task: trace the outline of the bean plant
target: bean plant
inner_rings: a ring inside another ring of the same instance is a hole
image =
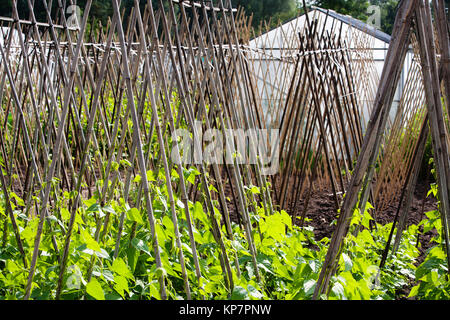
[[[83,199],[83,205],[77,210],[69,252],[61,299],[120,300],[161,299],[158,280],[163,274],[169,299],[185,299],[184,285],[171,215],[164,173],[149,171],[146,178],[156,183],[152,183],[152,198],[163,268],[157,268],[152,247],[152,238],[145,211],[132,208],[118,195],[116,199],[100,205],[97,194],[88,199]],[[233,237],[225,238],[224,243],[229,257],[238,256],[237,262],[230,258],[233,274],[233,288],[227,284],[222,272],[219,246],[215,240],[208,216],[200,200],[188,202],[193,222],[193,231],[200,263],[201,278],[197,278],[189,237],[183,202],[176,197],[176,209],[192,299],[277,299],[298,300],[311,299],[330,239],[326,238],[316,241],[312,226],[299,227],[285,211],[278,211],[271,215],[266,214],[261,204],[253,203],[255,210],[250,216],[257,255],[256,260],[261,277],[260,282],[255,275],[255,269],[245,232],[236,222],[232,222]],[[419,254],[416,244],[420,225],[427,232],[432,229],[441,230],[440,218],[437,211],[428,212],[419,226],[411,225],[405,232],[399,248],[383,269],[379,268],[380,258],[387,241],[392,224],[371,226],[371,207],[369,203],[363,213],[355,211],[343,253],[327,294],[322,295],[321,299],[392,299],[407,298],[409,293],[401,293],[403,289],[412,287],[408,298],[428,299],[449,298],[449,282],[447,277],[441,233],[435,240],[436,246],[430,249],[424,262],[416,268],[414,263]],[[67,204],[75,197],[74,193],[64,192],[56,205],[56,210],[47,217],[31,295],[32,299],[54,299],[58,277],[60,253],[55,248],[62,248],[70,217]],[[23,263],[11,226],[2,229],[2,242],[0,248],[0,299],[23,299],[28,272]],[[27,262],[31,257],[39,218],[24,214],[24,200],[12,193],[11,203],[23,243]],[[198,171],[193,167],[184,171],[187,183],[194,183]],[[136,200],[139,195],[137,188],[142,177],[136,176],[133,183],[132,197]],[[121,237],[117,240],[120,217],[123,212],[126,216]],[[250,186],[246,188],[248,198],[260,192],[258,187]],[[5,218],[5,199],[1,198],[1,215]],[[176,182],[179,176],[174,170],[170,178]],[[220,212],[216,209],[215,219],[221,220]],[[104,223],[106,214],[110,216],[109,223]],[[113,250],[119,248],[116,258]],[[224,225],[221,230],[226,233]]]

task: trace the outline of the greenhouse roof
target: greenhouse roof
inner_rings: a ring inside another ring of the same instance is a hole
[[[391,39],[391,36],[359,20],[347,15],[343,15],[336,12],[332,10],[325,9],[317,7],[313,7],[313,9],[321,12],[327,14],[335,19],[336,19],[350,25],[355,28],[361,31],[365,32],[378,39],[387,43],[389,43]]]

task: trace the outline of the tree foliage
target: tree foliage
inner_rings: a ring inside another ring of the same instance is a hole
[[[331,9],[337,12],[342,14],[349,15],[357,19],[364,21],[368,18],[367,10],[370,4],[369,1],[357,0],[316,0],[312,3],[319,7],[327,9]]]
[[[334,10],[339,13],[349,15],[362,21],[366,21],[370,15],[368,8],[372,5],[380,6],[380,12],[381,30],[389,34],[391,33],[397,9],[398,4],[400,0],[307,0],[306,4]],[[285,21],[298,15],[302,12],[303,6],[303,0],[231,0],[233,7],[241,6],[249,16],[253,15],[253,26],[258,27],[262,24],[267,23],[272,27],[276,25],[279,21]],[[108,17],[112,17],[113,11],[111,0],[94,0],[90,12],[90,16],[106,24]],[[46,21],[47,17],[41,0],[36,0],[34,7],[35,14],[38,21]],[[29,19],[28,0],[17,0],[19,16],[23,19]],[[0,16],[12,16],[12,0],[2,0],[3,5],[0,8]],[[122,9],[125,10],[125,21],[134,4],[134,0],[121,0]],[[73,0],[73,2],[78,4],[82,10],[86,4],[86,0]],[[53,1],[52,15],[55,19],[57,8],[57,1]],[[159,7],[160,0],[151,0],[155,9]],[[147,0],[140,0],[141,10],[147,1]],[[448,11],[450,0],[444,0]],[[226,5],[229,0],[223,0]],[[169,0],[162,0],[165,4]]]
[[[253,15],[253,26],[258,27],[262,23],[266,22],[272,26],[276,25],[280,21],[284,21],[292,18],[296,16],[298,12],[298,8],[299,2],[296,0],[231,0],[234,7],[242,6],[248,15]]]
[[[90,12],[90,16],[105,23],[106,23],[108,17],[112,17],[113,9],[111,0],[96,0],[92,2]],[[33,8],[34,8],[34,13],[37,20],[42,22],[47,21],[47,17],[42,0],[35,0]],[[20,18],[28,21],[30,12],[29,11],[28,0],[17,0],[17,7]],[[0,16],[12,17],[12,0],[6,0],[4,5],[0,6]],[[57,17],[58,5],[58,1],[53,1],[51,11],[53,20]],[[87,0],[78,0],[72,2],[75,3],[80,7],[82,12],[86,4]],[[128,1],[122,1],[123,3]],[[66,16],[70,13],[66,13]]]
[[[391,34],[392,30],[395,20],[397,9],[399,2],[399,0],[372,0],[372,4],[377,5],[379,5],[381,9],[381,30],[389,34]]]
[[[372,13],[369,9],[371,5],[379,6],[380,10],[380,19],[381,25],[379,26],[381,30],[389,34],[391,33],[394,21],[395,21],[396,9],[400,0],[372,0],[368,1],[354,0],[315,0],[314,4],[320,7],[334,10],[339,13],[351,16],[365,22]]]
[[[253,15],[253,25],[258,26],[264,21],[275,23],[279,20],[283,21],[293,17],[297,14],[297,0],[232,0],[232,4],[235,8],[239,6],[243,7],[248,15]],[[95,0],[92,4],[90,16],[105,23],[109,17],[113,15],[113,10],[111,0]],[[29,18],[28,0],[17,0],[20,18],[25,19]],[[36,18],[40,21],[46,21],[46,15],[42,4],[42,0],[35,0],[35,10]],[[0,16],[12,16],[12,0],[4,0],[5,4],[0,7]],[[134,0],[122,0],[121,5],[125,12],[129,13],[134,4]],[[85,0],[78,0],[73,2],[80,6],[82,11],[87,1]],[[57,7],[57,1],[53,1],[52,13],[55,14]],[[155,9],[159,7],[159,0],[151,0]],[[147,3],[147,0],[140,0],[141,8]],[[224,0],[225,5],[229,0]],[[168,0],[162,0],[165,4]]]

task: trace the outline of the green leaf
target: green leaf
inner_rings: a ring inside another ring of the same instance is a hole
[[[119,163],[118,163],[114,161],[112,161],[111,166],[112,170],[114,171],[118,171],[119,167]]]
[[[359,233],[358,238],[362,239],[364,242],[374,246],[376,245],[375,241],[374,241],[372,236],[368,230],[366,229],[365,229]]]
[[[97,241],[91,236],[87,230],[82,230],[81,233],[82,238],[88,249],[90,249],[97,252],[101,252],[101,248]]]
[[[78,209],[75,216],[75,224],[78,225],[83,225],[85,224],[82,218],[81,217],[80,211]]]
[[[122,159],[121,161],[120,159],[120,165],[121,163],[124,167],[126,166],[130,167],[133,165],[126,159]]]
[[[248,292],[250,297],[254,299],[260,300],[264,298],[263,294],[254,287],[252,285],[248,285],[247,288]]]
[[[87,213],[92,212],[98,212],[101,208],[99,204],[97,203],[93,203],[95,204],[90,205],[86,211]]]
[[[61,208],[60,212],[61,214],[62,219],[67,221],[68,220],[70,219],[70,215],[71,216],[69,211],[65,208]]]
[[[103,207],[102,210],[102,211],[111,213],[112,214],[116,214],[115,210],[109,205],[107,205]]]
[[[213,293],[217,292],[217,286],[215,282],[211,281],[209,282],[205,285],[204,290],[207,293]]]
[[[233,290],[231,296],[231,300],[248,300],[249,298],[248,293],[246,289],[240,286],[236,286]]]
[[[149,249],[147,245],[143,240],[135,238],[133,238],[131,242],[132,246],[136,248],[138,250],[142,251],[148,255],[151,256],[150,250]]]
[[[344,259],[345,271],[350,271],[352,269],[353,265],[351,258],[346,254],[344,252],[342,255],[343,261]]]
[[[414,297],[418,295],[420,286],[420,284],[419,284],[415,286],[411,289],[409,296],[408,294],[408,298],[410,297]]]
[[[130,279],[134,279],[133,274],[132,274],[130,269],[126,263],[120,258],[118,258],[114,260],[112,265],[110,269],[119,275],[120,275]]]
[[[6,268],[9,272],[14,273],[21,270],[19,266],[12,260],[6,260]]]
[[[161,242],[162,243],[164,243],[168,238],[164,229],[160,223],[158,218],[157,221],[155,224],[155,228],[158,238]]]
[[[109,292],[111,293],[106,293],[105,296],[106,300],[110,301],[117,300],[122,300],[121,296],[114,292]]]
[[[18,206],[20,206],[24,207],[25,205],[24,200],[18,196],[17,195],[16,193],[12,192],[11,191],[10,196],[12,196],[16,201]]]
[[[131,221],[136,222],[140,224],[144,224],[144,222],[141,216],[140,211],[136,208],[131,208],[127,213],[127,219]]]
[[[140,254],[139,251],[133,246],[132,246],[128,248],[126,252],[127,252],[128,263],[132,273],[134,273],[137,263]]]
[[[150,293],[151,297],[156,299],[159,300],[161,299],[159,284],[155,281],[150,284]]]
[[[442,264],[442,260],[436,257],[430,257],[432,258],[427,258],[425,262],[420,265],[416,270],[415,275],[416,273],[416,279],[420,279],[427,274],[433,269],[439,269],[441,262]]]
[[[193,212],[194,218],[199,219],[200,221],[206,225],[208,225],[208,220],[206,215],[204,211],[201,203],[197,201],[194,205],[194,210]]]
[[[106,279],[108,281],[114,281],[114,276],[112,272],[110,270],[106,269],[104,270],[103,270],[102,274],[105,280]]]
[[[440,217],[440,214],[438,210],[434,210],[430,211],[425,213],[425,214],[430,220],[437,219]]]
[[[128,282],[126,278],[122,276],[118,276],[114,278],[115,286],[114,284],[114,288],[124,299],[125,297],[124,292],[126,291],[128,294],[129,292]]]
[[[192,185],[196,185],[195,184],[196,175],[192,173],[191,173],[186,180],[188,182],[192,184]]]
[[[373,220],[373,219],[369,212],[369,209],[373,208],[368,201],[366,205],[366,210],[364,211],[361,223],[364,227],[369,229],[370,227],[370,221]]]
[[[256,186],[253,186],[249,189],[251,193],[257,195],[255,194],[260,194],[260,188]]]
[[[172,169],[171,173],[171,177],[177,179],[179,178],[179,176],[178,172],[174,169]]]
[[[73,265],[68,268],[68,273],[72,272],[72,274],[67,278],[66,283],[66,287],[70,290],[75,290],[73,289],[79,290],[81,287],[82,282],[85,286],[86,283],[82,276],[82,275],[81,271],[77,265]]]
[[[310,279],[304,283],[303,288],[305,292],[306,296],[312,295],[315,289],[316,283],[316,281],[312,279]]]
[[[77,249],[89,255],[93,255],[95,254],[96,256],[101,258],[110,260],[110,257],[108,253],[102,248],[101,247],[100,251],[96,251],[89,248],[88,249],[86,244],[84,244],[78,248]]]
[[[73,274],[69,276],[66,281],[66,287],[70,290],[76,289],[79,290],[81,285],[80,277],[76,274]]]
[[[184,209],[185,207],[184,203],[179,199],[177,199],[176,203],[179,208]]]
[[[284,224],[290,229],[288,230],[292,230],[292,219],[286,211],[282,210],[280,213],[281,219]]]
[[[265,223],[261,225],[261,232],[266,235],[271,237],[277,241],[282,242],[285,236],[285,224],[282,219],[281,215],[274,214],[274,215],[269,216],[265,219]]]
[[[165,226],[166,230],[166,234],[171,237],[173,238],[175,235],[174,227],[173,222],[167,215],[163,217],[162,221],[164,226]]]
[[[292,281],[292,276],[290,275],[288,267],[283,263],[277,259],[274,259],[272,263],[273,263],[273,270],[280,276],[291,281]]]
[[[36,234],[38,223],[38,218],[33,218],[23,230],[21,233],[21,237],[28,243],[29,243],[31,246],[33,242]]]
[[[334,284],[331,290],[332,294],[338,298],[341,299],[344,297],[344,288],[341,283],[338,282]]]
[[[361,298],[361,300],[369,300],[371,296],[371,291],[367,285],[367,283],[365,279],[361,279],[361,280],[357,282],[356,291],[360,294]]]
[[[146,174],[147,176],[147,180],[151,182],[156,181],[155,176],[153,172],[154,171],[148,170]]]
[[[93,278],[92,278],[90,282],[87,284],[86,288],[86,292],[95,299],[98,300],[105,300],[105,297],[104,292],[100,284],[97,279]]]
[[[442,248],[441,246],[436,246],[432,248],[429,253],[429,257],[436,257],[438,259],[445,260],[446,258],[446,254]]]
[[[361,221],[361,214],[359,209],[357,208],[355,208],[353,212],[353,213],[350,225],[359,225]]]
[[[429,283],[435,287],[439,287],[438,274],[436,270],[432,270],[431,272],[426,275],[426,279],[428,283]]]

